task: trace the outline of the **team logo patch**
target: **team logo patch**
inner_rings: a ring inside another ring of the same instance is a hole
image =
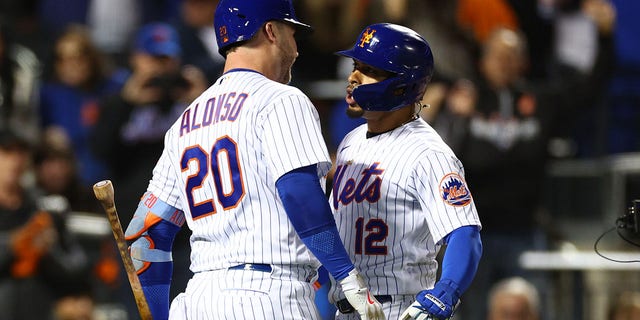
[[[449,173],[441,180],[440,185],[441,196],[445,203],[454,206],[465,206],[471,202],[471,195],[468,189],[464,180],[459,174],[455,173]]]

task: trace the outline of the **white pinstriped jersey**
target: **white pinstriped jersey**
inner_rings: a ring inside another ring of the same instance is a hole
[[[312,103],[299,89],[272,81],[257,72],[237,68],[225,74],[191,104],[165,135],[165,148],[154,170],[148,189],[165,202],[185,212],[186,220],[191,231],[191,271],[196,272],[220,269],[243,263],[285,264],[303,264],[316,266],[320,263],[303,244],[290,223],[275,188],[275,181],[287,171],[318,163],[318,175],[323,178],[332,165],[322,136],[318,113]]]
[[[332,193],[330,200],[341,237],[358,270],[362,273],[373,294],[391,295],[416,294],[422,290],[433,287],[438,267],[436,257],[441,245],[440,240],[456,228],[467,225],[481,225],[469,190],[466,186],[462,164],[434,130],[423,119],[417,119],[388,132],[366,139],[367,125],[361,125],[346,136],[338,147]],[[344,298],[340,291],[332,290],[333,299],[338,300]]]

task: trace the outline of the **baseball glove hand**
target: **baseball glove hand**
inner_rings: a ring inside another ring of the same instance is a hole
[[[340,281],[341,286],[346,298],[353,307],[359,314],[362,320],[384,320],[385,318],[381,305],[371,293],[365,284],[363,279],[355,269],[350,272],[348,276]]]

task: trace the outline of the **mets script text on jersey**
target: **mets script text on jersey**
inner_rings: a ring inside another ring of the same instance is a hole
[[[358,182],[351,178],[343,182],[344,174],[348,165],[338,165],[334,174],[335,180],[333,186],[333,192],[334,196],[333,205],[337,210],[340,201],[344,206],[350,203],[354,200],[359,203],[366,200],[372,203],[378,201],[380,198],[380,188],[382,181],[380,176],[384,171],[384,169],[378,169],[379,163],[373,163],[370,167],[363,170],[361,174],[362,178]],[[372,177],[376,177],[371,182]]]

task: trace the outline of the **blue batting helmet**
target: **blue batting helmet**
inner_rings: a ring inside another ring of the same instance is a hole
[[[216,33],[216,38],[220,54],[226,57],[226,52],[229,47],[235,44],[246,41],[252,38],[265,22],[274,20],[287,22],[293,25],[300,31],[311,31],[311,27],[299,21],[296,16],[294,10],[291,0],[220,0],[217,7],[214,18],[214,25]]]
[[[337,52],[337,54],[348,57],[380,69],[394,73],[396,75],[377,83],[361,85],[354,89],[353,94],[354,100],[366,111],[392,111],[420,101],[433,74],[434,66],[433,56],[429,45],[425,39],[416,32],[406,27],[388,23],[372,24],[364,29],[351,49]]]

